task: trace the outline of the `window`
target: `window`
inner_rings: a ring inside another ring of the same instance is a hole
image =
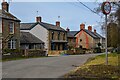
[[[58,32],[58,40],[60,40],[60,32]]]
[[[67,44],[62,44],[62,50],[67,50]]]
[[[62,50],[65,50],[65,44],[62,44]]]
[[[56,50],[56,44],[52,43],[51,44],[51,50]]]
[[[12,33],[13,35],[14,31],[14,24],[15,23],[11,22],[9,24],[9,29],[10,33]]]
[[[54,38],[54,32],[52,32],[52,41]]]
[[[82,42],[82,39],[80,39],[80,42]]]
[[[82,45],[80,45],[79,48],[82,49]]]
[[[65,40],[65,33],[63,33],[63,40]]]
[[[58,44],[58,50],[60,50],[60,44]]]
[[[8,43],[8,48],[11,49],[16,49],[16,40],[10,40]]]

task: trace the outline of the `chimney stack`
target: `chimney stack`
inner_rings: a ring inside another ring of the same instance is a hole
[[[94,29],[94,33],[96,33],[96,29]]]
[[[41,22],[42,20],[43,19],[39,16],[40,17],[36,17],[36,22]]]
[[[85,29],[85,24],[80,24],[80,30]]]
[[[92,31],[92,26],[88,26],[88,30],[91,31]]]
[[[9,4],[7,2],[3,1],[1,5],[2,5],[2,10],[9,12]]]
[[[56,26],[60,27],[60,22],[58,21],[56,21]]]
[[[71,30],[67,27],[66,31],[69,32]]]

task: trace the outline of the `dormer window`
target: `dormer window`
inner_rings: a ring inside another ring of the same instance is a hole
[[[9,24],[9,30],[10,34],[14,34],[14,24],[15,23],[11,22]]]

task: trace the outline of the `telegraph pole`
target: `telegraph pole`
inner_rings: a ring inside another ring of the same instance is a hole
[[[110,2],[106,2],[108,1],[104,2],[103,2],[101,7],[102,11],[105,16],[105,31],[106,35],[105,33],[106,37],[105,42],[105,46],[106,58],[106,65],[108,65],[108,55],[107,42],[107,15],[110,14],[111,10],[111,6]]]

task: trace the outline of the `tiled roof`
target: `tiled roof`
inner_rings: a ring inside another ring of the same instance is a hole
[[[20,29],[23,30],[30,30],[38,24],[44,27],[49,30],[53,30],[66,31],[64,29],[55,25],[42,22],[38,23],[21,23],[20,25]]]
[[[106,39],[100,35],[101,34],[95,33],[86,29],[83,30],[92,37],[96,39],[97,39],[101,38]],[[75,36],[78,32],[82,31],[81,30],[79,31],[70,31],[69,33],[73,34]]]
[[[20,43],[23,44],[32,44],[32,43],[36,44],[45,43],[39,39],[35,36],[28,32],[20,32]]]
[[[20,21],[19,19],[14,16],[10,13],[6,11],[0,9],[0,17],[7,19],[13,20]]]

